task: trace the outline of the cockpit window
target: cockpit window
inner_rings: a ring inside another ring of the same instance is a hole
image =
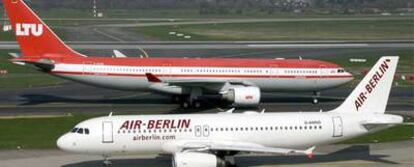
[[[72,133],[73,133],[77,132],[78,128],[73,128],[71,132]]]
[[[84,134],[89,135],[90,131],[88,128],[80,128],[76,127],[72,129],[71,132],[72,133]]]
[[[83,128],[79,128],[77,132],[77,133],[82,134],[84,133],[84,129]]]
[[[344,73],[346,71],[343,69],[338,69],[338,73]]]

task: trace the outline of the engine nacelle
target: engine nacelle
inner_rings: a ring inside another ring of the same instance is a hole
[[[186,153],[177,153],[173,155],[173,161],[172,163],[173,167],[225,167],[225,161],[212,154],[206,153],[192,152],[188,152]]]
[[[259,104],[261,95],[260,90],[258,87],[237,87],[227,90],[229,91],[223,94],[223,98],[233,103],[234,106],[241,106],[245,107],[250,106],[256,106]]]

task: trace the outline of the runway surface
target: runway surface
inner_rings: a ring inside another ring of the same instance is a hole
[[[250,167],[259,166],[264,167],[287,166],[325,166],[346,167],[353,166],[376,167],[386,167],[390,166],[405,167],[410,167],[414,165],[414,153],[413,155],[414,140],[407,140],[398,142],[386,143],[351,145],[336,145],[322,146],[317,148],[315,157],[311,159],[306,158],[306,156],[288,156],[266,155],[259,154],[257,155],[244,155],[236,156],[235,161],[241,167]],[[2,167],[30,167],[34,165],[45,167],[81,167],[102,166],[102,157],[98,156],[71,154],[56,150],[15,150],[13,151],[0,151],[0,161]],[[138,166],[153,167],[161,167],[170,166],[171,162],[171,157],[166,155],[161,156],[157,155],[150,155],[146,156],[138,155],[132,155],[128,156],[112,157],[113,167],[134,167]]]
[[[407,17],[352,17],[347,18],[262,18],[264,19],[254,18],[251,19],[247,18],[239,19],[235,18],[227,19],[205,19],[191,20],[187,20],[176,22],[172,21],[168,22],[164,22],[132,23],[110,24],[97,25],[97,27],[120,27],[124,28],[129,27],[141,27],[158,26],[181,25],[193,25],[212,24],[216,24],[245,23],[249,23],[272,22],[304,22],[308,21],[312,22],[317,21],[367,21],[390,20],[407,20]]]
[[[0,90],[0,115],[27,114],[39,114],[82,113],[86,112],[105,113],[114,112],[119,114],[126,113],[154,114],[167,113],[219,112],[218,108],[230,108],[214,104],[206,104],[206,108],[196,109],[181,109],[178,104],[171,103],[169,97],[146,92],[128,92],[111,90],[89,86],[72,82],[66,82],[68,83],[56,86],[26,89],[12,90]],[[326,111],[337,107],[352,90],[352,88],[339,88],[321,92],[320,104],[312,104],[312,93],[264,93],[262,99],[262,105],[257,110],[264,108],[269,112],[294,111]],[[414,109],[413,101],[414,93],[412,87],[400,87],[392,89],[391,96],[387,110],[391,112],[405,113],[409,115],[414,114],[413,107]]]

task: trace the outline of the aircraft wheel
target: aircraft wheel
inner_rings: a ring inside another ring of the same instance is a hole
[[[104,167],[111,167],[112,166],[112,162],[108,161],[104,161],[103,164]]]
[[[189,108],[190,107],[190,103],[188,101],[184,101],[181,103],[181,107],[184,108]]]
[[[104,156],[103,166],[106,167],[111,167],[112,166],[112,162],[110,161],[108,156]]]
[[[320,92],[316,91],[314,91],[313,94],[313,99],[312,103],[314,104],[318,104],[319,103],[318,99],[320,96]]]
[[[194,108],[200,108],[201,106],[201,102],[199,101],[195,101],[193,102]]]
[[[314,104],[318,104],[319,102],[317,98],[314,98],[312,102]]]
[[[178,103],[183,99],[178,95],[172,95],[171,100],[173,103]]]

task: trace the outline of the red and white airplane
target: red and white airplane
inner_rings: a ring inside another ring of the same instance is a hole
[[[227,164],[226,160],[233,164],[232,156],[240,152],[268,153],[281,154],[303,154],[312,157],[313,151],[316,146],[337,142],[380,130],[403,122],[403,117],[396,115],[384,114],[398,61],[398,57],[390,56],[381,58],[342,104],[336,109],[326,112],[293,112],[271,113],[258,112],[232,113],[232,110],[224,113],[208,114],[147,115],[129,115],[115,116],[111,115],[87,120],[80,123],[69,132],[60,137],[57,142],[58,147],[63,150],[77,153],[103,155],[106,159],[110,156],[122,154],[173,154],[173,167],[221,167]],[[105,161],[107,165],[110,161]]]
[[[260,101],[261,91],[267,92],[274,91],[307,91],[316,93],[322,90],[337,87],[352,80],[353,76],[336,64],[314,60],[288,59],[240,59],[208,58],[135,58],[118,56],[118,58],[85,56],[73,50],[62,42],[42,20],[21,0],[2,0],[7,12],[21,50],[21,56],[16,56],[12,61],[18,64],[30,64],[47,73],[71,80],[95,86],[130,91],[150,91],[172,95],[181,100],[184,107],[192,106],[199,107],[203,95],[217,95],[221,98],[227,100],[237,106],[256,106]],[[119,51],[114,54],[120,55]]]

